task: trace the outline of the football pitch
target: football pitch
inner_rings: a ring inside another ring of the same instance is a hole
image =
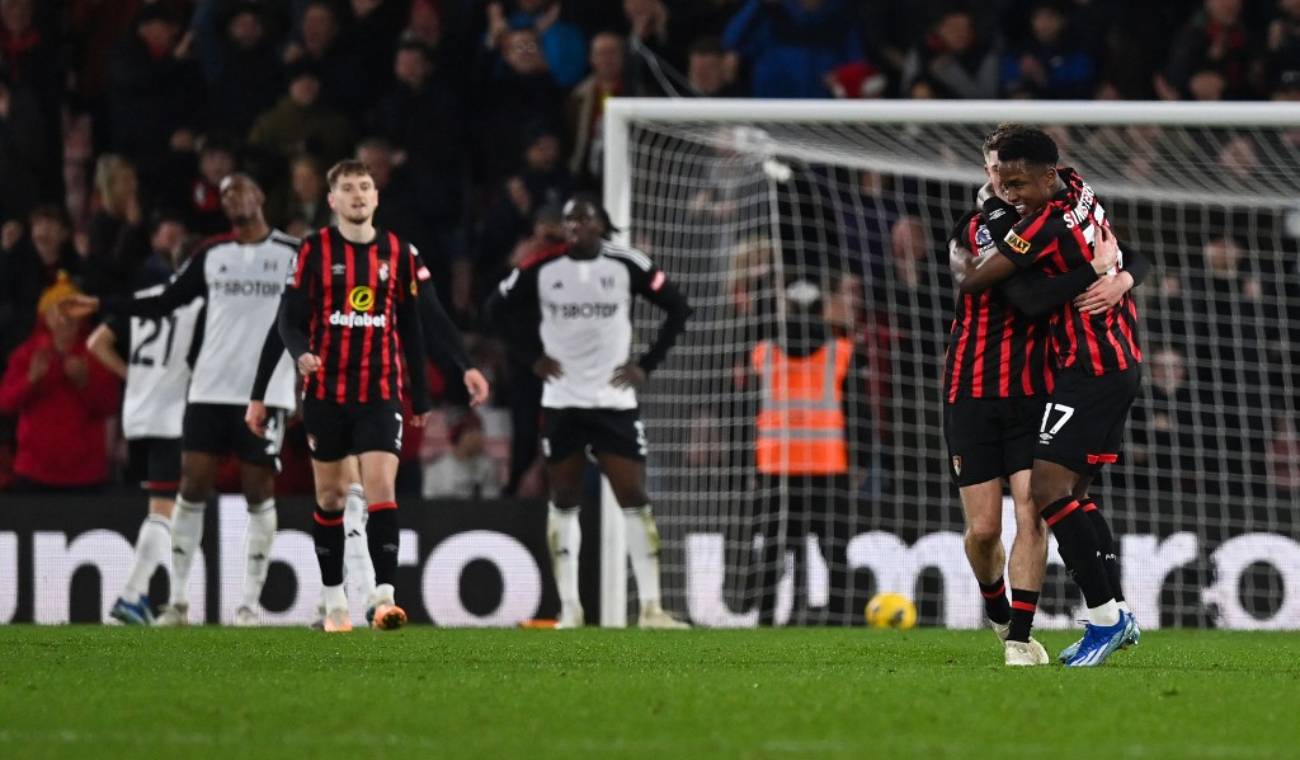
[[[342,636],[287,629],[156,628],[0,626],[0,758],[181,757],[607,757],[759,758],[818,757],[1012,757],[1229,758],[1300,756],[1300,634],[1149,630],[1138,648],[1118,653],[1099,670],[1007,669],[990,631],[815,629],[665,632],[410,629],[386,634],[363,630]],[[1044,632],[1040,636],[1053,654],[1074,638],[1071,632]]]

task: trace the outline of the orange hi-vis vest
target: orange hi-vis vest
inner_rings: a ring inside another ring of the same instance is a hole
[[[757,423],[757,466],[760,473],[775,475],[826,475],[843,474],[848,471],[845,417],[843,411],[843,386],[852,356],[851,342],[843,339],[833,339],[808,356],[800,358],[789,357],[774,343],[762,340],[752,351],[751,359],[753,370],[760,375],[761,400]]]

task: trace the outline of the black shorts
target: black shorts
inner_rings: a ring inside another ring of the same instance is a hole
[[[577,408],[543,408],[542,449],[547,461],[555,462],[567,459],[575,453],[589,448],[594,455],[609,454],[641,462],[645,461],[647,444],[644,426],[639,417],[639,409],[622,410]]]
[[[944,431],[948,448],[950,473],[960,488],[1002,478],[1031,467],[1043,400],[1035,397],[1016,397],[1001,399],[962,398],[951,404],[945,404]]]
[[[245,463],[279,469],[278,456],[282,447],[287,410],[267,407],[266,438],[258,437],[249,430],[245,421],[246,406],[231,404],[188,403],[186,407],[183,421],[182,450],[212,454],[218,456],[233,455]]]
[[[347,456],[371,452],[385,452],[400,455],[402,442],[404,417],[401,405],[398,401],[382,401],[363,404],[340,404],[307,397],[303,402],[303,421],[312,458],[322,462],[335,462]]]
[[[1130,409],[1139,389],[1141,379],[1140,366],[1135,366],[1123,371],[1094,376],[1081,369],[1071,368],[1058,375],[1052,398],[1041,405],[1037,444],[1033,458],[1060,464],[1080,474],[1087,474],[1118,460]]]
[[[178,492],[181,468],[181,438],[140,438],[128,441],[131,471],[141,478],[140,482],[142,489],[154,497],[174,498]]]

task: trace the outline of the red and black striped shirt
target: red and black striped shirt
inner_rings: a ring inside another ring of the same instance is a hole
[[[954,403],[962,398],[1002,398],[1034,396],[1051,392],[1053,379],[1047,348],[1045,321],[1032,319],[1020,313],[994,288],[978,294],[961,294],[956,305],[956,312],[949,334],[944,375],[944,392],[947,403]],[[977,257],[992,254],[996,247],[980,213],[972,212],[963,217],[950,238]]]
[[[369,244],[355,244],[347,240],[332,226],[304,238],[285,295],[287,299],[305,298],[308,316],[307,339],[310,350],[322,359],[322,370],[303,379],[303,396],[343,404],[402,400],[404,389],[403,350],[412,348],[403,338],[410,328],[419,329],[415,307],[418,282],[430,276],[414,249],[393,233],[377,228],[375,237]]]
[[[1049,276],[1057,276],[1089,264],[1094,257],[1094,238],[1097,227],[1107,225],[1105,210],[1091,187],[1072,169],[1062,168],[1057,171],[1066,186],[1041,209],[1016,223],[998,249],[1021,269],[1038,266]],[[1094,375],[1125,370],[1142,362],[1139,344],[1137,306],[1130,293],[1126,293],[1118,304],[1105,312],[1086,316],[1080,313],[1070,300],[1049,316],[1050,335],[1056,370],[1078,367]]]

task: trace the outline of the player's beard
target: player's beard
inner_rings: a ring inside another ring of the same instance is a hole
[[[364,211],[350,210],[346,213],[342,214],[342,218],[351,224],[358,225],[363,225],[371,221],[373,217],[373,211],[369,210]]]

